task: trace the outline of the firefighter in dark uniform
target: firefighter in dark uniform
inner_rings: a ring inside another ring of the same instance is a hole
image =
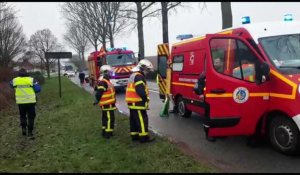
[[[148,72],[153,71],[153,66],[150,61],[146,59],[142,59],[137,66],[132,69],[132,73],[128,81],[128,84],[126,90],[126,100],[128,107],[130,111],[130,134],[133,141],[139,141],[142,143],[154,141],[154,137],[150,137],[148,133],[148,120],[147,111],[149,108],[149,92],[145,78],[145,76]]]
[[[96,95],[95,93],[96,102],[94,102],[94,105],[98,104],[102,110],[102,136],[106,138],[110,138],[113,134],[115,120],[114,111],[116,108],[115,104],[116,100],[115,95],[115,90],[113,85],[110,81],[110,74],[112,70],[111,66],[107,65],[103,65],[100,69],[100,71],[102,75],[101,79],[100,79],[96,89]]]
[[[209,104],[205,102],[205,99],[202,104],[205,109],[204,125],[203,123],[203,125],[207,140],[212,142],[216,141],[215,137],[211,137],[208,135],[209,129],[211,125],[210,122],[210,118],[209,114],[210,110],[209,108],[210,108]],[[202,72],[199,77],[197,83],[195,85],[194,90],[197,95],[200,95],[201,98],[204,98],[204,93],[206,89],[206,76],[205,72]]]

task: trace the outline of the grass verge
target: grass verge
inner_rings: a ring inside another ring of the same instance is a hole
[[[155,142],[143,144],[132,142],[129,136],[129,122],[128,117],[116,112],[115,136],[108,140],[101,137],[101,112],[99,108],[92,106],[93,98],[89,93],[78,87],[66,78],[62,77],[62,98],[59,98],[58,89],[58,79],[54,78],[47,80],[38,97],[38,102],[36,108],[37,117],[35,123],[35,140],[31,140],[21,135],[21,129],[19,126],[19,118],[17,106],[5,111],[0,111],[0,172],[75,172],[150,172],[154,173],[161,172],[215,172],[214,169],[202,165],[190,157],[180,152],[175,146],[165,139],[157,136]]]

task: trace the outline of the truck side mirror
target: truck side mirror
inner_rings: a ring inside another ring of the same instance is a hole
[[[265,62],[263,62],[263,63],[256,66],[256,84],[262,84],[264,82],[269,80],[270,78],[270,69],[269,65]]]

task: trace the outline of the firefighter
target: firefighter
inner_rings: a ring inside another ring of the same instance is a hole
[[[39,82],[34,81],[34,79],[28,75],[26,69],[22,68],[19,71],[18,77],[14,78],[11,83],[11,86],[15,89],[15,93],[16,103],[18,104],[20,117],[20,125],[22,128],[22,135],[26,136],[27,135],[30,139],[34,139],[33,132],[34,126],[34,122],[36,115],[35,111],[36,97],[36,93],[40,92],[41,89],[38,83]]]
[[[115,95],[115,90],[113,85],[110,81],[110,75],[112,70],[111,66],[107,65],[103,65],[102,67],[101,65],[100,71],[103,76],[103,77],[99,82],[97,86],[95,97],[96,98],[96,102],[94,102],[94,105],[98,104],[102,110],[102,136],[105,138],[109,138],[113,136],[113,132],[115,120],[114,111],[116,108],[115,104],[116,100]]]
[[[147,110],[149,110],[149,92],[145,78],[145,75],[151,71],[153,71],[153,66],[150,61],[146,59],[142,59],[138,64],[138,65],[133,68],[132,71],[133,72],[129,78],[126,90],[126,101],[128,105],[130,112],[130,134],[133,141],[138,141],[138,139],[141,143],[150,142],[156,138],[149,136],[148,131],[148,121]]]
[[[206,101],[205,103],[205,98],[202,104],[201,104],[205,109],[205,114],[203,126],[206,136],[206,138],[207,140],[212,142],[216,141],[216,138],[208,135],[209,129],[211,124],[210,123],[210,118],[209,114],[210,108],[209,104]],[[199,77],[195,85],[194,90],[196,94],[200,96],[200,98],[204,99],[204,93],[206,89],[206,76],[205,72],[202,72]]]

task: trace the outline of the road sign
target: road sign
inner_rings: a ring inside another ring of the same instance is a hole
[[[72,52],[45,52],[45,56],[46,58],[61,59],[68,58],[72,58]]]
[[[59,84],[59,91],[60,99],[62,95],[61,92],[61,85],[60,70],[60,59],[65,59],[72,58],[72,52],[45,52],[45,58],[49,59],[50,58],[54,59],[58,59],[58,68]]]

